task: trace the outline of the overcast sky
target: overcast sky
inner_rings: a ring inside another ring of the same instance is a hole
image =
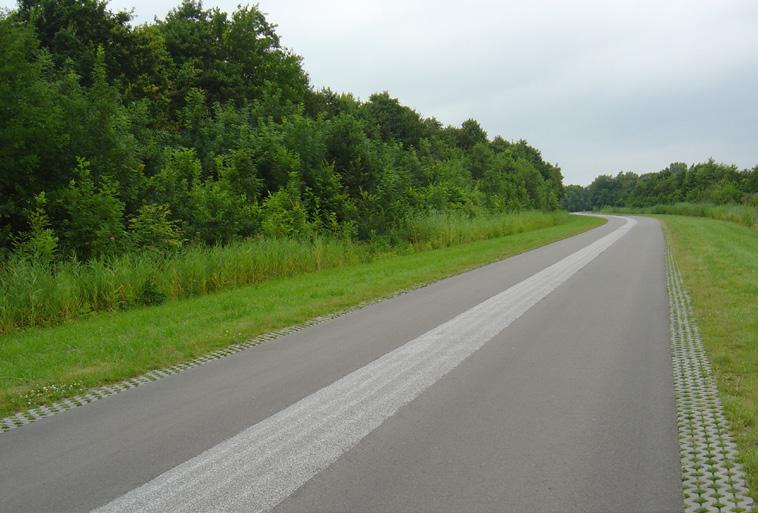
[[[373,92],[385,90],[422,114],[456,126],[471,116],[479,121],[491,137],[524,138],[542,151],[544,158],[561,166],[567,183],[588,184],[597,174],[631,170],[638,172],[657,171],[673,161],[695,162],[710,158],[744,167],[758,165],[758,0],[639,0],[619,1],[597,0],[464,1],[434,0],[260,0],[259,6],[277,26],[284,45],[304,57],[304,65],[315,87],[325,86],[366,99]],[[139,23],[163,16],[180,0],[110,0],[112,9],[133,8]],[[229,12],[245,0],[205,1],[204,7],[217,6]],[[13,0],[0,0],[0,5],[14,6]]]

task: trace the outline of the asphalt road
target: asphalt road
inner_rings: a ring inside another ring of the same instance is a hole
[[[0,435],[0,511],[104,511],[451,512],[455,511],[528,512],[661,512],[681,510],[681,487],[668,330],[669,324],[662,231],[655,220],[612,218],[606,225],[592,231],[425,287],[239,353]]]

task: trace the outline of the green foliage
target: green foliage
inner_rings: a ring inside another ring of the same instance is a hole
[[[165,205],[144,204],[140,208],[137,215],[129,219],[129,234],[132,244],[140,251],[145,251],[162,255],[170,254],[181,248],[183,244],[182,236],[176,221],[170,220],[170,208]]]
[[[52,264],[58,245],[58,238],[50,227],[49,219],[45,209],[47,201],[44,192],[35,196],[35,207],[28,211],[30,230],[17,236],[14,241],[14,256],[45,264]]]
[[[184,0],[163,19],[133,27],[131,13],[111,11],[104,0],[20,0],[18,8],[0,19],[0,258],[13,259],[13,253],[58,265],[72,259],[101,261],[131,252],[169,255],[187,245],[225,245],[259,237],[311,239],[323,236],[401,245],[411,241],[412,221],[427,216],[488,216],[525,209],[556,210],[563,191],[560,170],[542,159],[540,152],[523,141],[490,140],[478,121],[469,118],[459,127],[446,127],[435,118],[426,118],[385,91],[362,101],[351,95],[311,89],[299,56],[282,47],[276,31],[257,6],[239,7],[229,14],[195,0]],[[708,183],[702,193],[718,198],[735,195],[728,185]],[[157,300],[149,281],[139,289]],[[42,207],[35,198],[48,198]]]
[[[475,119],[468,119],[462,123],[461,128],[457,134],[457,139],[458,146],[465,150],[469,150],[478,144],[486,143],[488,141],[486,133]]]
[[[191,216],[189,225],[193,235],[193,240],[208,244],[218,244],[229,243],[242,233],[251,233],[258,221],[256,208],[246,202],[246,197],[235,194],[225,180],[207,180],[197,184],[191,192]]]
[[[262,179],[258,176],[253,152],[248,148],[241,148],[243,149],[234,150],[217,158],[216,167],[219,171],[220,178],[226,182],[232,191],[248,200],[253,201],[257,200],[260,196],[263,185]]]
[[[387,91],[371,95],[368,102],[363,107],[363,114],[368,121],[374,135],[384,142],[399,142],[408,147],[412,146],[417,147],[421,138],[424,134],[424,125],[420,116],[413,110],[400,104],[399,100],[391,97]]]
[[[214,295],[179,301],[168,301],[160,306],[93,315],[58,326],[20,330],[4,335],[0,347],[0,416],[61,399],[61,392],[70,394],[135,376],[157,368],[171,366],[254,337],[383,297],[404,289],[421,285],[567,237],[602,224],[602,219],[574,215],[565,223],[504,238],[485,240],[433,251],[413,252],[403,248],[392,254],[363,251],[373,249],[345,241],[317,240],[312,242],[275,240],[235,243],[225,247],[189,248],[185,259],[174,258],[159,267],[157,275],[166,279],[155,283],[157,290],[199,291],[202,286],[230,288],[235,280],[251,279],[256,285],[218,291]],[[146,281],[151,274],[146,259],[131,259],[135,264],[127,269],[130,277]],[[11,311],[6,309],[6,281],[0,278],[0,332]],[[67,299],[59,305],[70,308],[77,306],[77,295],[39,287]],[[111,265],[111,281],[119,291],[132,290],[117,280],[127,274],[115,272],[116,266]],[[76,283],[60,276],[53,282],[74,291]],[[92,275],[82,270],[78,275],[83,282],[100,282]],[[44,275],[27,275],[27,282],[48,283]],[[12,309],[19,306],[24,298],[10,296]],[[290,278],[256,282],[273,276]],[[164,290],[163,283],[174,285]]]
[[[61,147],[65,145],[65,125],[59,84],[50,77],[52,63],[49,54],[39,49],[35,34],[30,27],[16,23],[12,17],[0,18],[0,245],[8,248],[11,243],[11,235],[28,229],[25,211],[33,206],[35,196],[44,191],[65,185],[60,166]]]
[[[681,203],[706,203],[719,205],[744,203],[748,206],[758,192],[758,167],[748,170],[738,170],[735,166],[716,163],[712,160],[688,166],[682,163],[673,163],[661,172],[638,175],[632,172],[620,173],[614,177],[609,175],[600,175],[584,191],[581,201],[574,201],[570,204],[564,200],[564,207],[570,210],[581,207],[586,210],[610,207],[620,207],[643,208]],[[578,190],[574,189],[574,200],[579,197]]]
[[[297,201],[294,181],[267,207],[276,210],[278,223],[271,222],[271,237],[235,241],[225,245],[191,245],[180,248],[181,240],[165,206],[146,206],[130,224],[130,236],[142,250],[104,258],[95,258],[88,261],[68,260],[55,263],[23,258],[13,259],[5,263],[0,274],[0,334],[31,326],[58,324],[62,321],[81,317],[97,311],[126,309],[139,305],[157,304],[167,300],[186,298],[278,278],[368,261],[386,254],[446,247],[458,244],[549,227],[572,224],[572,219],[564,212],[530,212],[472,218],[462,215],[431,214],[427,216],[416,216],[407,223],[409,229],[393,248],[380,241],[373,245],[355,242],[343,237],[302,237],[311,233],[301,205],[296,215],[278,203]],[[292,194],[292,198],[282,198],[286,194]]]
[[[183,228],[189,228],[192,218],[192,192],[200,180],[201,167],[195,151],[182,148],[170,149],[165,152],[164,164],[160,171],[150,178],[147,194],[152,200],[157,203],[162,201],[171,207],[175,220],[180,222]]]
[[[33,27],[43,46],[48,49],[56,63],[63,67],[71,65],[76,73],[87,81],[90,73],[99,59],[99,48],[109,47],[107,66],[112,77],[125,78],[134,73],[130,50],[134,47],[132,32],[129,25],[131,15],[124,11],[113,13],[107,8],[107,1],[101,0],[18,0],[18,8],[14,16],[29,26]]]
[[[301,238],[309,234],[309,228],[306,211],[301,201],[301,187],[299,176],[294,172],[290,174],[287,187],[272,194],[262,203],[262,232],[265,236],[273,238]]]
[[[562,203],[563,208],[564,208],[570,212],[588,211],[592,209],[592,204],[589,192],[587,188],[577,185],[568,185],[564,187],[564,195]]]
[[[656,205],[649,207],[613,207],[602,210],[608,212],[634,214],[658,214],[703,217],[740,224],[749,227],[758,226],[758,205],[739,205],[735,204],[717,205],[702,203],[677,203],[668,205]]]
[[[97,184],[89,169],[89,162],[80,158],[73,178],[66,189],[60,191],[57,201],[59,209],[65,212],[61,226],[62,246],[68,252],[84,259],[118,254],[124,250],[127,239],[123,221],[124,217],[124,205],[118,198],[116,184],[107,177],[103,177]]]

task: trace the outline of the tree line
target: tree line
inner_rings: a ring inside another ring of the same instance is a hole
[[[51,261],[64,258],[91,259],[135,251],[169,252],[189,244],[222,244],[250,237],[307,237],[321,234],[360,240],[402,237],[410,218],[427,213],[455,212],[471,216],[488,212],[559,208],[563,195],[561,169],[543,159],[539,151],[526,142],[491,138],[473,118],[455,128],[421,115],[386,92],[374,94],[364,101],[350,95],[311,87],[299,56],[283,46],[274,27],[256,6],[241,6],[230,14],[216,8],[205,9],[200,1],[185,0],[161,20],[134,26],[130,12],[113,12],[103,0],[19,0],[17,8],[0,16],[0,253]]]
[[[673,163],[661,171],[639,175],[632,172],[620,172],[616,176],[606,175],[599,176],[588,186],[569,185],[564,188],[563,207],[570,211],[580,211],[593,210],[609,207],[621,207],[640,208],[685,202],[690,203],[706,203],[718,205],[731,204],[741,204],[758,207],[758,166],[751,169],[739,170],[736,166],[718,163],[712,160],[702,163],[697,163],[690,166],[683,163]]]

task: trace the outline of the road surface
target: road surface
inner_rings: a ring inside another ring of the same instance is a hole
[[[0,435],[0,511],[109,511],[444,512],[674,512],[682,509],[662,233],[657,220],[612,217],[606,225],[575,237],[432,284],[236,354]]]

